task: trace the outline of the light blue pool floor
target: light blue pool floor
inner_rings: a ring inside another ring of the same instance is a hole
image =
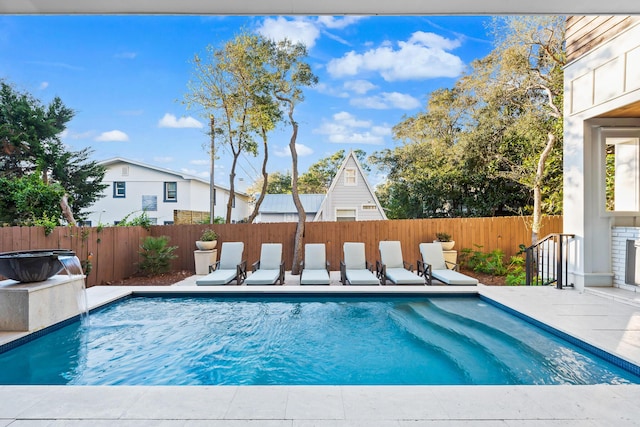
[[[640,426],[640,385],[597,385],[593,386],[329,386],[266,387],[256,386],[198,387],[100,387],[0,386],[0,427],[83,426],[308,426],[330,427],[359,426],[363,427],[396,426]],[[595,289],[583,293],[569,289],[560,291],[549,287],[486,287],[481,285],[476,288],[455,288],[460,292],[476,292],[601,348],[640,366],[640,306],[634,293],[617,289]],[[130,293],[132,288],[94,287],[89,289],[89,299],[91,306]],[[221,293],[233,290],[256,292],[270,291],[291,292],[293,286],[273,287],[219,287]],[[361,291],[438,291],[446,287],[372,287]],[[142,291],[184,291],[203,288],[191,288],[188,282],[179,287],[146,288]],[[345,292],[345,287],[332,286],[321,288],[329,292]],[[0,342],[8,337],[0,336]]]

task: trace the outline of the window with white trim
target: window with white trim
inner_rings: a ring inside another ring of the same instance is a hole
[[[114,182],[113,185],[113,197],[116,198],[125,198],[126,196],[126,182]]]
[[[355,168],[345,168],[344,173],[344,185],[351,186],[353,186],[357,184],[356,177],[357,177],[356,170]]]
[[[336,221],[340,222],[343,221],[356,221],[356,209],[336,209]]]
[[[177,182],[164,182],[164,202],[177,202]]]
[[[640,211],[640,129],[632,128],[602,128],[601,133],[601,188],[603,188],[602,203],[605,212],[609,214]]]

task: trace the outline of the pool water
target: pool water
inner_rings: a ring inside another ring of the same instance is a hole
[[[580,349],[475,297],[389,298],[320,297],[269,298],[135,297],[109,306],[92,314],[89,322],[76,322],[0,355],[0,384],[145,385],[387,385],[486,384],[607,384],[640,383],[639,378]]]

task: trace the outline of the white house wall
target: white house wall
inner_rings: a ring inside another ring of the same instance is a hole
[[[640,101],[640,25],[635,25],[566,66],[564,75],[565,87],[564,150],[564,217],[563,232],[577,235],[572,247],[569,269],[569,281],[579,289],[585,286],[607,286],[612,284],[611,241],[611,226],[634,222],[640,218],[603,213],[601,193],[604,180],[600,171],[600,140],[598,136],[600,127],[621,126],[640,126],[640,119],[596,118],[603,114],[621,107]]]
[[[88,210],[92,212],[87,218],[94,227],[99,224],[113,225],[131,213],[129,219],[139,216],[142,212],[142,196],[156,196],[157,210],[147,212],[148,217],[155,219],[157,224],[161,225],[174,220],[174,210],[180,210],[209,211],[209,183],[195,179],[186,179],[181,176],[130,163],[114,163],[108,165],[103,182],[108,185],[103,192],[104,197],[100,199]],[[248,199],[239,194],[236,198],[236,207],[232,211],[232,221],[240,221],[248,216]],[[229,196],[228,190],[217,188],[215,216],[226,217],[226,206]],[[164,202],[164,182],[177,182],[177,202]],[[126,183],[125,198],[113,198],[113,182],[122,181]],[[128,166],[128,175],[123,177],[122,170],[124,166]]]
[[[384,219],[378,209],[368,210],[363,210],[363,205],[375,205],[376,203],[370,192],[366,182],[366,178],[359,173],[359,169],[352,157],[350,157],[345,165],[345,167],[335,179],[338,180],[333,190],[328,193],[322,215],[321,221],[336,221],[336,210],[341,209],[356,209],[356,219],[359,221]],[[356,170],[356,185],[345,185],[344,180],[345,170],[351,168]]]

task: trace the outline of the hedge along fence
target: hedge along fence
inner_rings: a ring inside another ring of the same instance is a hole
[[[297,223],[262,223],[256,224],[173,225],[152,226],[149,230],[139,227],[56,227],[50,235],[45,236],[43,227],[0,227],[0,252],[23,250],[60,248],[74,250],[81,261],[90,260],[92,268],[87,278],[87,286],[109,283],[135,274],[140,260],[138,253],[141,240],[147,236],[170,236],[169,244],[178,247],[175,252],[178,257],[172,261],[172,270],[195,270],[194,254],[195,244],[204,229],[213,228],[218,234],[218,252],[223,241],[241,241],[245,243],[244,256],[250,269],[251,264],[259,259],[261,243],[282,242],[286,270],[292,268],[294,236]],[[419,255],[418,244],[435,240],[435,232],[445,232],[451,234],[458,252],[464,248],[475,249],[477,244],[486,252],[501,248],[507,259],[518,252],[520,244],[529,245],[531,236],[530,217],[493,217],[489,218],[467,218],[340,222],[308,222],[305,227],[304,243],[326,243],[327,257],[333,270],[338,270],[344,241],[365,242],[367,259],[373,263],[379,258],[378,242],[382,240],[401,240],[404,259],[415,265]],[[543,218],[542,238],[547,234],[562,232],[562,215]]]

